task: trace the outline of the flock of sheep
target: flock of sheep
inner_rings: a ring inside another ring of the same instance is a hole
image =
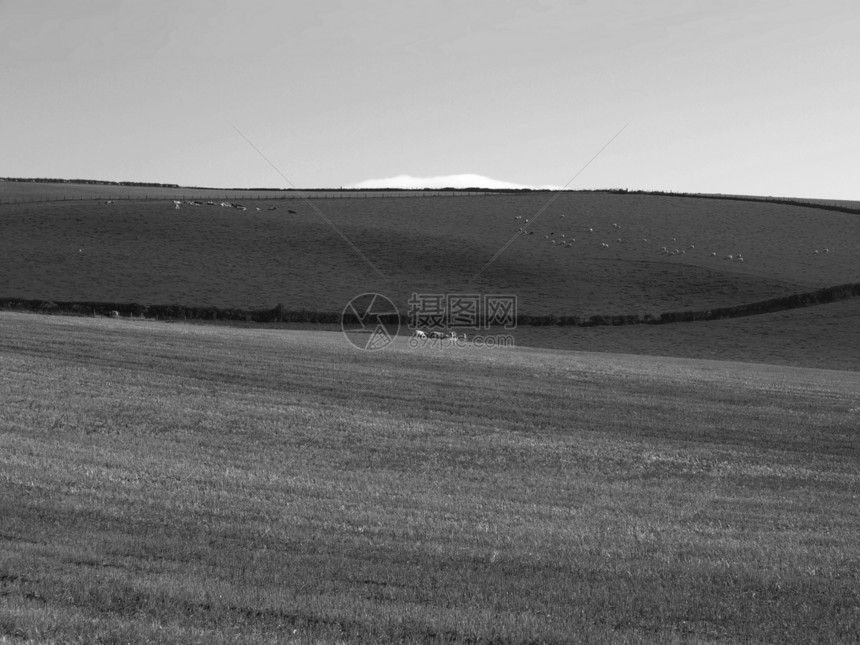
[[[544,235],[544,239],[563,248],[572,248],[577,239],[564,233],[557,234],[554,232],[550,232]],[[671,256],[677,256],[684,255],[689,251],[695,250],[695,244],[691,243],[684,249],[661,246],[657,252],[662,255]],[[724,256],[725,260],[745,261],[740,253],[734,253]],[[621,233],[622,227],[619,223],[613,223],[611,233],[617,235]],[[525,226],[521,226],[518,231],[520,235],[534,235],[534,231],[527,231]],[[594,233],[594,227],[585,227],[583,232],[588,236]],[[610,248],[610,243],[605,241],[600,241],[600,247],[606,249]],[[524,220],[527,225],[530,220],[521,216],[516,216],[514,220]],[[618,236],[615,240],[619,243],[623,243],[626,239]],[[641,241],[644,243],[648,243],[648,238],[643,237]],[[671,242],[677,242],[677,238],[673,237]],[[716,257],[716,252],[712,252],[711,256]],[[560,218],[565,218],[566,214],[562,214]]]
[[[567,233],[560,233],[550,232],[544,235],[543,239],[560,248],[572,248],[578,239]],[[694,243],[690,243],[687,247],[681,248],[670,246],[662,246],[657,249],[658,254],[671,257],[685,255],[689,252],[693,252],[697,249]],[[524,220],[524,225],[517,230],[520,235],[535,235],[534,231],[527,230],[530,219],[520,215],[515,217],[515,220]],[[723,260],[743,263],[745,259],[739,251],[721,256]],[[621,224],[613,223],[610,233],[616,235],[620,234],[622,228]],[[587,238],[594,234],[594,227],[584,227],[583,233]],[[816,255],[830,252],[829,247],[822,250],[816,249],[811,252]],[[600,247],[604,249],[610,248],[610,243],[606,241],[600,241]],[[616,237],[617,243],[625,242],[625,237]],[[717,252],[712,251],[709,256],[714,258],[718,256]],[[648,243],[648,237],[641,238],[642,243]],[[677,238],[673,237],[670,242],[677,242]],[[561,218],[565,218],[566,214],[561,214]]]
[[[544,239],[560,248],[572,248],[578,239],[566,233],[555,234],[555,232],[550,232],[544,235]],[[671,257],[684,255],[689,251],[695,251],[695,244],[691,243],[685,248],[672,248],[668,246],[661,246],[657,252],[662,255]],[[243,211],[247,210],[246,206],[223,201],[218,204],[212,201],[207,201],[204,205],[232,208]],[[518,215],[514,220],[524,220],[524,225],[517,230],[520,235],[535,235],[534,231],[526,230],[531,219]],[[179,210],[182,204],[193,206],[203,206],[205,202],[194,200],[173,200],[175,209]],[[723,255],[723,260],[743,263],[745,259],[740,252]],[[618,235],[623,227],[616,223],[612,223],[612,233]],[[816,255],[830,252],[829,247],[821,250],[815,249],[811,252]],[[589,235],[594,233],[594,227],[585,227],[583,232]],[[600,247],[604,249],[610,248],[610,243],[606,241],[600,241]],[[272,211],[277,210],[277,206],[271,205],[265,210]],[[623,237],[617,237],[617,242],[621,243],[625,241]],[[296,215],[296,210],[288,209],[288,213]],[[717,257],[717,252],[711,252],[709,257]],[[261,211],[261,207],[255,207],[255,211]],[[643,237],[642,242],[647,243],[648,239]],[[566,218],[566,214],[561,214],[561,218]],[[676,242],[674,236],[671,241]],[[109,201],[105,203],[113,203]]]
[[[447,339],[456,340],[466,340],[466,336],[464,332],[459,334],[455,331],[425,331],[416,329],[414,332],[413,337],[417,339],[443,340]]]
[[[224,201],[223,201],[218,204],[212,201],[205,202],[194,200],[172,200],[176,210],[180,210],[182,204],[193,206],[201,206],[205,205],[212,206],[220,205],[220,207],[233,208],[242,211],[246,211],[247,207],[241,204],[236,204]],[[277,210],[277,206],[271,205],[265,210],[272,211]],[[297,212],[292,209],[288,209],[288,213],[294,214]],[[255,211],[261,211],[261,207],[255,207]]]

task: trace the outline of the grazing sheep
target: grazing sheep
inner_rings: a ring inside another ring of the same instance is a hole
[[[414,334],[415,338],[426,339],[427,335],[424,331],[420,330],[415,330]]]
[[[181,201],[177,200],[173,200],[174,205],[176,210],[179,210],[180,208]]]

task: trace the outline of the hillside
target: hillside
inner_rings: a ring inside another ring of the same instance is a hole
[[[566,326],[522,326],[511,332],[517,346],[586,351],[764,363],[793,366],[860,371],[860,297],[850,300],[765,314],[722,320],[677,323],[660,325],[572,327]]]
[[[471,196],[320,198],[241,199],[247,210],[182,204],[178,211],[163,190],[136,188],[133,197],[148,190],[144,199],[0,203],[0,296],[63,301],[78,300],[264,308],[283,303],[287,308],[338,311],[356,294],[374,290],[391,297],[405,312],[410,293],[515,294],[520,313],[565,315],[644,314],[740,304],[860,280],[860,215],[762,202],[635,194],[561,193],[543,213],[551,193],[478,194]],[[484,271],[485,264],[515,236],[509,247]],[[527,218],[534,234],[516,236]],[[12,190],[17,184],[2,182],[0,192]],[[666,256],[660,247],[679,253]]]
[[[858,373],[724,362],[520,349],[415,350],[401,338],[383,352],[358,352],[338,334],[0,313],[0,614],[0,636],[25,642],[217,643],[336,642],[566,643],[571,642],[851,642],[860,629],[858,585]]]

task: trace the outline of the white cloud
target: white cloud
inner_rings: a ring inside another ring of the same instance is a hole
[[[559,186],[534,186],[498,180],[475,174],[456,174],[451,175],[428,177],[415,177],[408,175],[400,175],[390,178],[366,180],[345,187],[359,189],[378,189],[385,188],[414,189],[469,188],[474,187],[494,189],[548,189],[559,190]]]

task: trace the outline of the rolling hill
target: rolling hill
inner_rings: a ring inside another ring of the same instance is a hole
[[[401,337],[383,352],[359,352],[338,333],[235,328],[0,312],[0,636],[13,642],[242,643],[299,642],[400,643],[739,642],[851,643],[860,628],[857,472],[860,373],[754,364],[530,349],[413,348]]]
[[[0,280],[1,296],[67,301],[76,300],[261,308],[283,303],[287,308],[338,312],[354,296],[367,291],[382,292],[405,310],[411,293],[516,295],[520,313],[587,316],[598,314],[643,314],[736,305],[860,280],[860,215],[763,202],[615,193],[481,193],[470,196],[361,196],[347,199],[269,195],[270,199],[241,199],[246,211],[207,205],[176,208],[162,189],[135,188],[130,199],[11,203],[0,204]],[[517,235],[527,218],[531,235]],[[510,241],[510,245],[487,267],[487,263]]]
[[[225,191],[88,184],[58,184],[0,181],[0,298],[68,302],[107,302],[264,310],[281,303],[287,311],[308,310],[338,315],[353,296],[372,290],[390,297],[405,314],[411,294],[515,295],[519,313],[534,316],[650,315],[742,305],[860,280],[860,214],[827,209],[852,208],[858,204],[777,203],[763,199],[592,192],[547,193],[533,192],[449,192]],[[689,323],[589,328],[522,325],[512,332],[516,345],[740,360],[860,370],[860,302],[853,300],[738,319]],[[245,210],[220,207],[222,200],[244,205]],[[173,198],[184,200],[177,211]]]
[[[857,439],[860,298],[728,320],[615,327],[522,326],[512,331],[517,348],[414,346],[401,336],[382,352],[358,351],[334,325],[296,331],[287,325],[235,327],[0,312],[0,638],[39,642],[461,642],[465,643],[596,642],[846,642],[858,632]],[[565,314],[652,312],[739,304],[858,280],[858,215],[794,205],[674,196],[566,192],[552,202],[540,193],[413,196],[222,195],[247,210],[183,203],[178,210],[164,190],[136,187],[128,200],[89,191],[82,199],[0,204],[0,296],[63,301],[75,300],[336,310],[360,291],[381,290],[404,307],[411,292],[512,293],[522,312]],[[528,217],[534,235],[516,234]]]

